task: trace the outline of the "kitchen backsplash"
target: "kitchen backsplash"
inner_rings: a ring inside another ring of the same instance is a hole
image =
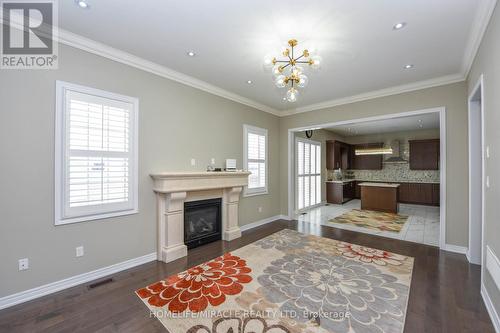
[[[403,181],[412,182],[435,183],[439,183],[440,179],[440,174],[439,170],[409,170],[409,163],[383,163],[383,170],[348,170],[347,172],[343,172],[343,177],[347,179],[347,174],[349,174],[348,178],[352,178],[367,181]],[[329,171],[328,178],[329,179],[335,178],[333,172]]]

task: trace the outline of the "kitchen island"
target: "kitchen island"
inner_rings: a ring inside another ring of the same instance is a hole
[[[361,191],[361,210],[369,210],[386,212],[393,213],[398,213],[398,190],[399,184],[383,183],[377,183],[363,182],[359,184]]]

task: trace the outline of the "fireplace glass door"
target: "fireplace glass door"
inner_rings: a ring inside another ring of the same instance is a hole
[[[217,199],[213,199],[190,202],[185,202],[184,219],[184,241],[188,248],[193,248],[203,244],[221,239],[221,198]]]

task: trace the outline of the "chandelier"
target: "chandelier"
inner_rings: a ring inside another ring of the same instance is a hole
[[[264,60],[264,67],[267,69],[271,69],[274,76],[274,83],[279,88],[288,88],[285,99],[290,102],[296,102],[298,97],[299,93],[298,88],[305,88],[308,83],[308,78],[304,73],[304,68],[299,65],[304,64],[308,65],[314,69],[320,69],[321,57],[317,56],[311,56],[309,51],[305,49],[299,54],[295,49],[298,44],[297,40],[292,39],[288,41],[289,48],[287,47],[282,53],[283,59],[278,59],[275,57],[266,57]]]

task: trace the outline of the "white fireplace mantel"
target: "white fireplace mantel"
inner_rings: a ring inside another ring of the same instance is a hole
[[[184,202],[212,198],[222,198],[222,239],[229,241],[241,237],[241,233],[238,223],[238,209],[239,199],[243,186],[247,185],[250,172],[167,172],[163,173],[151,174],[154,182],[153,186],[157,199],[157,248],[158,260],[169,262],[187,255],[187,248],[184,242]]]

